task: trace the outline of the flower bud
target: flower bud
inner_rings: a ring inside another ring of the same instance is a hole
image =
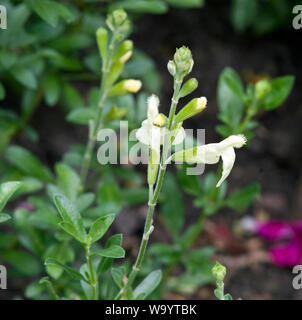
[[[155,117],[155,118],[153,122],[153,126],[154,125],[161,128],[165,126],[167,122],[168,119],[167,118],[164,114],[160,113]]]
[[[267,79],[263,79],[263,80],[258,81],[255,86],[256,99],[259,100],[263,98],[271,89],[271,84]]]
[[[174,60],[176,67],[176,71],[182,75],[186,75],[191,72],[194,63],[190,49],[184,46],[180,47],[182,48],[176,49],[176,52],[174,56]]]
[[[170,60],[167,65],[167,68],[170,74],[174,77],[176,73],[176,67],[174,61]]]
[[[113,57],[113,62],[119,60],[124,63],[125,63],[128,61],[132,54],[133,46],[133,42],[130,40],[126,40],[122,42],[122,43],[116,51]]]
[[[223,281],[226,275],[226,267],[222,265],[221,265],[217,260],[215,265],[212,269],[212,273],[214,277],[215,277],[217,281]]]
[[[119,9],[112,12],[112,13],[108,15],[106,22],[109,28],[114,32],[117,39],[117,40],[121,41],[127,35],[130,30],[130,25],[131,27],[130,21],[127,17],[127,13],[122,9]]]
[[[98,46],[99,47],[99,51],[101,56],[103,60],[104,61],[106,57],[107,52],[108,36],[108,31],[104,28],[99,28],[96,33]]]
[[[184,121],[185,120],[191,117],[204,110],[206,106],[207,102],[207,99],[204,97],[200,97],[202,98],[196,98],[190,101],[186,106],[181,109],[179,113],[175,116],[175,120],[174,118],[175,123]]]
[[[142,84],[140,80],[128,79],[129,80],[125,80],[121,81],[111,88],[111,89],[108,94],[110,96],[124,95],[130,93],[137,93],[141,88]]]
[[[180,97],[184,97],[188,95],[194,91],[197,87],[198,86],[198,82],[196,78],[191,78],[184,84],[180,92]]]

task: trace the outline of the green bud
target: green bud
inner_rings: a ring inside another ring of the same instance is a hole
[[[191,78],[184,84],[180,92],[180,97],[184,97],[188,95],[194,91],[198,86],[198,82],[196,78]]]
[[[180,47],[182,48],[176,49],[176,52],[174,56],[174,60],[176,67],[176,71],[182,75],[186,75],[191,72],[194,63],[190,49],[184,46]]]
[[[271,84],[267,79],[263,79],[263,80],[258,81],[255,86],[256,99],[259,100],[263,98],[271,89]]]
[[[111,121],[118,120],[124,117],[128,112],[128,108],[119,108],[115,105],[112,105],[108,113],[106,115],[104,119],[104,123],[110,123]]]
[[[157,126],[162,128],[163,127],[165,126],[168,120],[166,116],[164,114],[160,113],[156,116],[156,117],[153,122],[153,125]]]
[[[205,109],[207,103],[207,99],[204,97],[200,97],[202,98],[196,98],[190,101],[186,106],[181,109],[179,113],[175,116],[175,120],[174,118],[175,123],[181,122],[199,113]]]
[[[118,83],[111,88],[108,94],[108,96],[115,96],[124,95],[130,93],[136,93],[141,89],[142,85],[141,81],[139,80],[130,79],[126,80],[123,80]]]
[[[150,185],[154,185],[156,182],[157,175],[158,173],[159,163],[160,159],[158,153],[154,150],[150,149],[150,155],[148,167],[148,172],[147,176],[148,184]]]
[[[122,42],[122,43],[119,47],[115,53],[113,57],[113,61],[116,61],[121,59],[124,64],[130,57],[131,57],[133,48],[133,42],[130,40],[126,40]]]
[[[106,88],[111,88],[112,85],[116,82],[123,70],[124,64],[119,60],[115,62],[111,68],[111,69],[105,83]]]
[[[127,18],[127,14],[123,9],[119,9],[112,12],[112,13],[108,15],[106,22],[108,26],[112,31],[115,35],[118,41],[120,41],[124,38],[126,37],[130,30],[131,26],[130,20]]]
[[[96,33],[97,41],[98,46],[100,54],[103,60],[104,61],[106,57],[107,53],[108,35],[108,31],[104,28],[99,28]]]
[[[223,281],[226,275],[226,267],[222,265],[221,265],[217,260],[215,265],[212,269],[212,273],[214,277],[215,277],[217,281]]]

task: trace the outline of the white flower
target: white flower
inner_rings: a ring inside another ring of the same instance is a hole
[[[223,163],[223,168],[222,175],[216,186],[219,187],[222,183],[229,175],[233,167],[235,160],[235,153],[234,148],[240,148],[246,143],[246,139],[244,135],[232,135],[225,139],[219,143],[215,143],[209,144],[204,145],[178,152],[172,155],[172,160],[177,161],[181,161],[185,160],[186,162],[195,163],[214,164],[218,162],[221,156]]]
[[[159,155],[160,151],[160,147],[164,141],[164,136],[168,133],[168,129],[162,126],[162,127],[155,125],[156,121],[155,121],[158,117],[160,115],[158,110],[159,104],[159,99],[156,95],[152,95],[148,100],[148,104],[147,119],[142,122],[142,126],[137,130],[136,135],[137,139],[142,143],[149,146],[153,150]],[[174,145],[179,144],[183,141],[185,137],[185,132],[181,126],[177,131],[172,133],[175,137],[172,143]]]

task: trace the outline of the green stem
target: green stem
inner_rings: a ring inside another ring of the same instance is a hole
[[[98,300],[98,288],[97,283],[94,272],[93,268],[91,255],[90,252],[90,246],[89,246],[85,248],[86,250],[86,257],[88,269],[89,275],[90,284],[92,291],[92,299],[94,300]]]
[[[118,300],[122,299],[131,287],[137,275],[141,268],[143,262],[147,247],[150,235],[153,230],[153,216],[156,204],[163,184],[166,167],[166,162],[168,154],[171,135],[170,132],[172,128],[177,104],[179,99],[179,93],[183,78],[176,78],[174,82],[174,92],[172,100],[170,109],[168,125],[169,133],[164,138],[163,150],[161,160],[160,169],[154,193],[150,191],[149,195],[148,208],[148,212],[147,217],[145,223],[144,232],[141,241],[140,247],[136,261],[131,271],[126,284],[119,292],[115,299]]]
[[[96,114],[96,117],[93,123],[93,128],[89,134],[89,138],[87,143],[82,165],[81,174],[81,188],[82,192],[85,188],[85,185],[87,176],[91,161],[92,155],[95,145],[97,137],[98,130],[99,130],[102,124],[101,122],[104,104],[107,98],[108,93],[108,89],[106,86],[107,78],[111,68],[115,44],[115,36],[113,36],[110,44],[107,56],[104,62],[101,84],[100,93],[100,99],[98,105],[98,110]]]

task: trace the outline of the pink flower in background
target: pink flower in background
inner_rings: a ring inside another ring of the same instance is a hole
[[[277,244],[270,248],[270,253],[273,261],[276,265],[284,267],[292,267],[300,263],[302,259],[302,221],[291,222],[279,221],[273,221],[266,223],[259,223],[257,227],[257,231],[260,236],[270,241],[279,241],[283,243]]]

